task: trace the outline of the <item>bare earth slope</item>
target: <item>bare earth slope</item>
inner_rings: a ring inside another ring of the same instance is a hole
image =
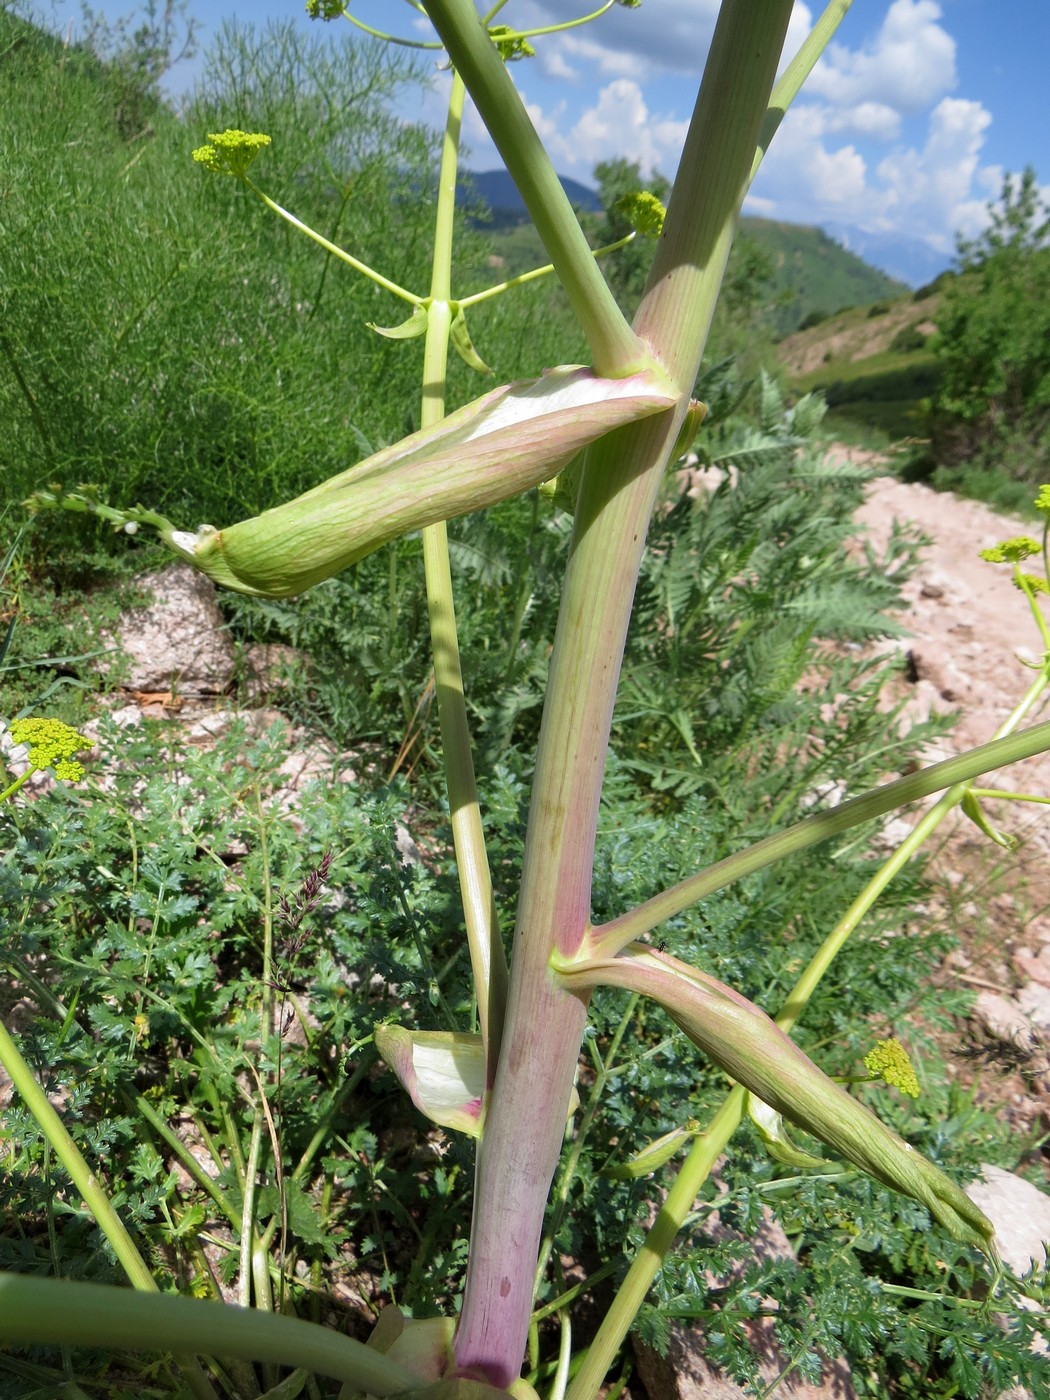
[[[973,1012],[950,1050],[961,1078],[973,1079],[976,1067],[967,1055],[984,1048],[985,1067],[978,1074],[978,1098],[997,1107],[1023,1132],[1050,1127],[1050,807],[996,801],[985,806],[994,825],[1020,839],[1019,849],[1007,855],[958,812],[934,863],[940,889],[930,913],[950,920],[963,942],[944,972],[946,980],[965,983],[977,993]],[[1010,567],[980,561],[979,551],[1014,535],[1038,535],[1038,527],[999,514],[979,503],[886,477],[875,480],[857,517],[876,546],[886,541],[894,520],[915,522],[929,539],[919,567],[904,589],[908,607],[901,619],[911,635],[902,643],[910,662],[909,706],[919,715],[934,709],[961,713],[938,758],[990,740],[1027,690],[1036,672],[1023,665],[1041,661],[1043,645],[1023,595],[1012,585]],[[987,776],[981,783],[1050,797],[1050,754]],[[1027,716],[1026,724],[1048,717],[1045,707]]]

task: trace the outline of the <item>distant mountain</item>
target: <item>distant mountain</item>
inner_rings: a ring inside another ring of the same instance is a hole
[[[746,216],[741,221],[741,232],[753,240],[770,257],[773,267],[772,287],[775,304],[772,313],[774,328],[782,335],[792,332],[814,314],[828,315],[847,307],[864,305],[897,297],[908,290],[907,286],[874,267],[817,227]]]
[[[923,241],[887,233],[871,233],[844,225],[825,225],[827,231],[849,250],[884,272],[914,288],[926,285],[951,266],[954,258],[949,254],[939,253]]]
[[[525,205],[509,173],[504,169],[481,172],[464,172],[464,178],[461,182],[468,206],[472,198],[487,205],[492,214],[492,226],[505,227],[529,221]],[[586,212],[600,212],[602,207],[596,191],[576,180],[561,175],[560,181],[572,205]]]

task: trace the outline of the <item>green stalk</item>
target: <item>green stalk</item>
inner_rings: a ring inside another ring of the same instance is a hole
[[[796,54],[774,87],[766,114],[761,126],[749,181],[753,181],[767,150],[785,114],[827,46],[852,4],[854,0],[829,0],[828,4]]]
[[[61,1118],[40,1086],[7,1029],[0,1020],[0,1060],[24,1102],[108,1241],[133,1288],[150,1292],[159,1291],[153,1276],[97,1179],[67,1130]]]
[[[638,1255],[634,1260],[567,1396],[567,1400],[591,1400],[616,1356],[666,1256],[694,1204],[697,1194],[746,1114],[746,1091],[735,1085],[702,1135],[695,1140]],[[892,854],[836,924],[803,971],[775,1019],[778,1026],[787,1033],[794,1027],[821,979],[848,938],[881,893],[962,798],[968,784],[964,780],[952,786],[924,816],[898,849]],[[982,747],[985,752],[1010,735],[1038,702],[1050,684],[1050,676],[1043,671],[999,731],[996,742]],[[1037,727],[1050,731],[1050,724]]]
[[[699,1190],[742,1120],[746,1105],[746,1091],[738,1086],[733,1088],[703,1134],[696,1139],[673,1182],[661,1208],[627,1274],[618,1289],[612,1306],[606,1315],[567,1394],[566,1400],[593,1400],[644,1302],[653,1281],[694,1203]]]
[[[490,1081],[502,1029],[508,974],[489,869],[470,739],[445,522],[439,522],[422,530],[424,566],[435,672],[435,687],[455,851],[482,1038],[489,1056]],[[458,73],[453,76],[441,161],[428,319],[425,339],[421,428],[432,426],[444,418],[448,346],[451,321],[451,260],[459,141],[465,90]]]
[[[511,78],[471,0],[426,0],[425,8],[474,101],[518,189],[562,283],[590,347],[595,370],[603,376],[616,377],[642,369],[651,362],[647,349],[628,325],[598,267],[548,155],[527,114]]]
[[[240,1216],[235,1206],[218,1183],[212,1178],[169,1125],[143,1096],[137,1095],[134,1100],[135,1107],[198,1187],[205,1192],[235,1229],[240,1227]]]
[[[142,1293],[160,1294],[157,1283],[103,1189],[24,1059],[4,1024],[0,1020],[0,1060],[18,1092],[108,1241],[133,1288]],[[194,1342],[174,1348],[188,1353],[176,1359],[193,1394],[200,1400],[214,1400],[214,1393],[193,1354],[209,1349]],[[40,1340],[59,1342],[72,1339],[59,1336],[58,1320],[48,1308],[45,1315],[45,1330]],[[0,1313],[0,1331],[7,1320],[6,1315]],[[114,1295],[114,1289],[99,1289],[109,1297]],[[162,1344],[156,1350],[168,1350]]]
[[[826,811],[818,812],[790,827],[714,864],[648,900],[626,914],[592,929],[588,956],[610,956],[700,900],[738,880],[773,863],[847,831],[853,827],[942,790],[1050,749],[1050,722],[1044,722],[1014,734],[1002,729],[1002,737],[861,795]]]
[[[550,263],[524,272],[463,298],[458,299],[458,306],[464,311],[468,308],[518,287],[551,274],[555,271],[554,264]],[[602,257],[619,250],[637,239],[637,232],[633,230],[621,238],[591,252],[594,258]]]
[[[789,17],[792,0],[727,0],[723,5],[664,231],[636,327],[679,386],[679,408],[610,434],[589,450],[583,471],[540,737],[524,859],[504,1045],[479,1154],[473,1226],[463,1307],[454,1345],[456,1363],[506,1387],[517,1374],[527,1335],[537,1253],[546,1199],[561,1148],[567,1104],[586,1015],[586,1003],[557,985],[548,966],[553,951],[572,958],[587,936],[596,823],[610,724],[626,634],[649,517],[694,384]],[[474,80],[489,82],[489,64],[474,53],[479,43],[496,57],[477,25],[440,23],[473,7],[456,0],[428,7],[495,136],[517,140],[515,129],[486,109],[506,75],[475,94]],[[581,289],[572,263],[558,269],[572,296]],[[518,181],[535,220],[537,190]],[[616,343],[601,336],[591,346],[608,356]],[[630,362],[607,360],[607,373],[622,373]],[[516,158],[538,142],[530,127]]]
[[[301,1366],[315,1374],[335,1377],[381,1398],[419,1389],[422,1383],[417,1375],[384,1355],[329,1328],[288,1316],[171,1295],[150,1296],[105,1286],[0,1273],[0,1341],[19,1344],[56,1343],[111,1349],[155,1352],[203,1350],[216,1355],[292,1367]],[[214,1400],[210,1387],[205,1393]]]
[[[245,174],[243,181],[263,203],[292,227],[303,233],[326,251],[392,294],[414,306],[422,306],[424,299],[388,279],[374,269],[357,259],[295,216],[266,194]]]

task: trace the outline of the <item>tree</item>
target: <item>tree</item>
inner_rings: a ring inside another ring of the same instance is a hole
[[[932,344],[942,370],[942,383],[931,405],[929,425],[934,457],[948,465],[994,453],[1001,460],[1005,448],[1012,456],[1007,468],[1013,476],[1042,478],[1050,455],[1050,210],[1042,199],[1033,169],[1027,168],[1019,180],[1007,175],[999,203],[989,205],[990,225],[975,239],[958,241],[958,273],[944,289],[937,317],[937,334]]]

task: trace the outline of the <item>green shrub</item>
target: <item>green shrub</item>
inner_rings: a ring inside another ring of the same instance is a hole
[[[1036,484],[1044,479],[1050,444],[1050,211],[1041,200],[1033,171],[1028,168],[1019,181],[1007,175],[999,205],[990,207],[991,222],[987,230],[972,241],[959,243],[959,274],[945,285],[937,313],[937,334],[931,345],[943,371],[940,386],[932,401],[928,428],[935,458],[947,467],[980,456],[996,455],[1007,475]]]
[[[889,350],[904,353],[923,350],[926,346],[928,337],[919,329],[917,324],[910,324],[897,331],[890,342]]]

